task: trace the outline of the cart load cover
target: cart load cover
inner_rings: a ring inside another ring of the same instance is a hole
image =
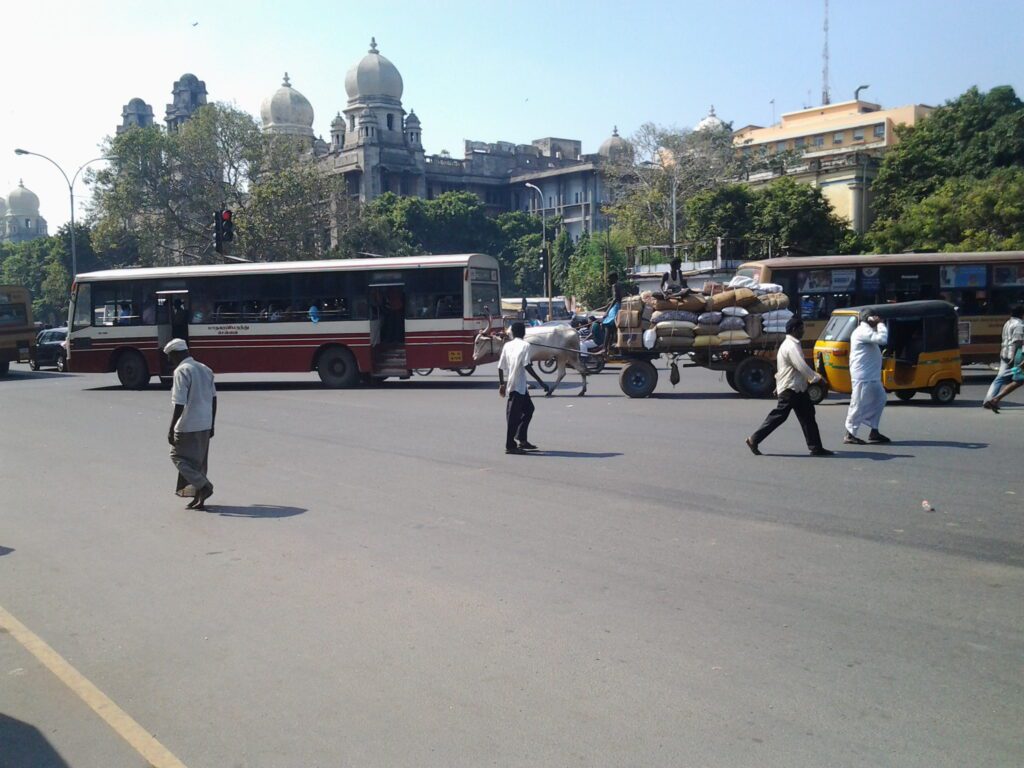
[[[711,305],[713,310],[720,311],[726,307],[737,306],[744,307],[756,303],[758,300],[757,294],[752,290],[748,288],[736,288],[738,289],[726,290],[711,297]]]
[[[693,343],[694,348],[713,347],[720,346],[720,341],[718,335],[699,335],[694,338]]]
[[[726,316],[741,317],[745,317],[750,314],[749,310],[743,307],[735,306],[722,308],[722,314]],[[750,306],[756,306],[756,303]]]
[[[789,307],[789,298],[783,293],[769,293],[761,296],[758,301],[758,304],[767,308],[767,311],[783,310]]]
[[[661,322],[674,321],[690,322],[696,324],[698,321],[698,314],[693,312],[681,310],[666,310],[664,311],[656,311],[652,313],[651,322],[656,325]]]
[[[657,337],[685,336],[692,338],[695,334],[697,326],[693,323],[682,321],[665,321],[658,323],[655,327]]]
[[[696,340],[694,337],[680,336],[664,336],[657,339],[657,345],[660,350],[672,352],[677,351],[684,351],[692,349],[696,346]]]
[[[722,346],[744,346],[750,344],[751,340],[750,336],[745,331],[739,330],[727,330],[718,333],[719,344]]]
[[[702,313],[698,318],[698,325],[705,326],[716,326],[721,323],[724,316],[719,312],[712,312],[714,311]]]
[[[719,325],[719,331],[735,331],[740,330],[745,331],[746,327],[745,319],[741,317],[731,316],[726,316]]]

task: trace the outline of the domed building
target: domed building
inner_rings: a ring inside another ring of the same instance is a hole
[[[47,222],[39,213],[40,204],[38,196],[30,190],[24,187],[23,182],[19,180],[19,186],[9,193],[6,203],[6,208],[2,218],[3,225],[0,231],[0,239],[6,242],[15,243],[24,242],[47,236],[48,232]]]
[[[632,155],[632,146],[618,134],[617,126],[614,126],[612,135],[602,143],[597,153],[602,157],[610,161],[615,161],[628,158]]]
[[[152,107],[142,99],[137,97],[132,99],[123,107],[122,114],[122,123],[116,129],[116,134],[119,135],[135,127],[151,127],[154,123],[154,115]]]
[[[387,192],[409,196],[426,197],[425,164],[419,119],[413,114],[407,118],[401,101],[404,89],[403,80],[396,66],[379,51],[374,37],[367,52],[347,73],[344,81],[347,98],[346,107],[332,123],[332,151],[331,170],[344,174],[350,193],[365,202]]]
[[[313,129],[314,115],[313,107],[305,96],[291,86],[289,77],[286,71],[280,89],[263,101],[260,111],[263,131],[267,133],[300,137],[311,141],[315,138]]]
[[[194,74],[186,73],[179,80],[175,82],[172,90],[173,102],[166,106],[165,122],[169,131],[177,130],[183,123],[187,121],[198,108],[207,104],[207,92],[205,82],[198,79]]]
[[[720,131],[727,127],[725,123],[717,116],[713,105],[711,105],[708,115],[698,122],[694,129],[696,131]]]

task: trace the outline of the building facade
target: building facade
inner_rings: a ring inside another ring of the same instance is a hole
[[[11,191],[6,200],[0,197],[0,242],[18,243],[32,240],[49,235],[47,221],[39,214],[40,205],[38,196],[24,186],[20,180],[18,187]]]
[[[848,220],[856,232],[865,233],[873,221],[871,187],[884,152],[898,141],[894,128],[899,124],[914,125],[934,109],[924,105],[913,105],[884,110],[880,105],[857,99],[783,114],[780,123],[769,127],[750,125],[734,131],[734,142],[741,155],[762,160],[785,154],[790,160],[771,170],[748,174],[745,180],[755,188],[764,186],[782,175],[790,176],[797,181],[819,187],[838,215]]]
[[[573,239],[608,226],[600,208],[606,197],[599,166],[628,144],[616,132],[594,155],[584,155],[578,140],[549,137],[526,143],[465,141],[463,158],[454,158],[446,153],[427,155],[423,145],[423,125],[418,114],[403,107],[404,84],[398,69],[380,51],[373,38],[367,52],[345,75],[346,104],[332,120],[329,144],[313,136],[313,106],[286,80],[260,107],[264,132],[303,137],[325,172],[342,175],[350,195],[364,204],[385,193],[431,199],[450,191],[468,191],[478,196],[491,214],[517,209],[560,219]],[[540,194],[526,185],[538,187]]]

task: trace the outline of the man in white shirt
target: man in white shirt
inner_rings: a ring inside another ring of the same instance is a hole
[[[888,343],[888,328],[877,315],[871,315],[863,320],[853,332],[850,341],[850,363],[849,368],[852,386],[850,403],[846,420],[846,433],[843,442],[847,444],[864,445],[865,441],[857,436],[857,430],[863,424],[870,428],[867,444],[882,444],[891,442],[889,438],[879,432],[880,421],[887,399],[887,394],[881,381],[882,361],[881,347]]]
[[[174,409],[168,434],[171,459],[179,473],[176,493],[180,496],[194,496],[187,508],[205,509],[205,502],[213,493],[213,487],[207,478],[209,442],[213,436],[217,405],[214,377],[211,369],[193,359],[184,340],[176,338],[167,343],[164,350],[174,368],[171,398]]]
[[[1024,345],[1024,305],[1016,305],[1011,311],[1011,316],[1003,326],[1001,340],[999,369],[984,399],[983,407],[996,413],[999,413],[999,405],[1005,396],[1019,387],[1019,383],[1014,385],[1011,370],[1016,354]]]
[[[809,451],[812,456],[829,456],[835,453],[822,447],[819,430],[816,422],[814,406],[807,392],[808,384],[822,380],[821,376],[809,367],[804,358],[800,342],[804,334],[804,325],[800,317],[792,317],[786,324],[786,338],[780,345],[777,355],[777,371],[776,375],[778,402],[760,427],[745,442],[753,454],[761,455],[758,445],[787,420],[791,411],[796,413]]]
[[[506,443],[505,448],[507,454],[523,454],[538,447],[528,442],[528,428],[535,409],[529,394],[526,374],[529,373],[547,392],[547,387],[533,369],[531,361],[531,347],[525,340],[525,323],[516,321],[511,325],[512,339],[503,345],[498,364],[499,388],[500,396],[505,397],[507,392],[506,416],[507,422]]]

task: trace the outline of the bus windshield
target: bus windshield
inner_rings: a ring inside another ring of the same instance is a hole
[[[497,284],[483,283],[474,282],[471,287],[472,303],[472,317],[479,317],[500,314],[500,309],[499,288]]]

